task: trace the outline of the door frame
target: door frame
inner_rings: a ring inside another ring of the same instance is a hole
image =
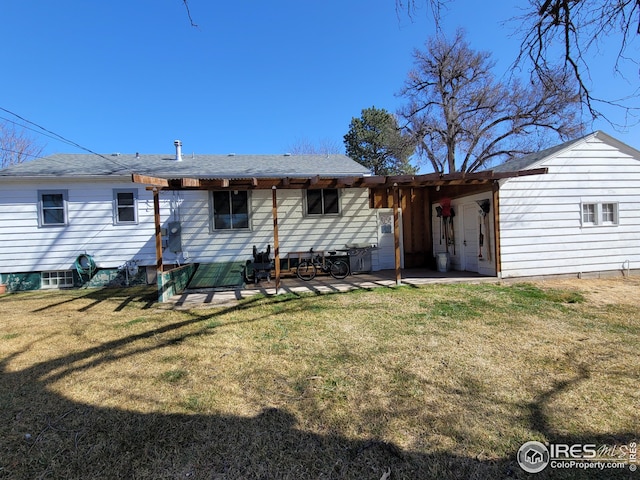
[[[461,257],[461,267],[463,271],[468,271],[478,273],[480,268],[479,260],[477,259],[478,251],[478,240],[477,235],[479,235],[478,225],[477,220],[478,222],[477,204],[475,203],[467,203],[461,204],[462,212],[462,237],[461,246],[463,250]],[[469,220],[466,214],[467,206],[473,209],[475,213],[472,217],[476,233],[476,238],[470,240],[466,238],[466,225]],[[467,263],[467,257],[468,253],[471,253],[476,256],[475,269],[469,270]],[[473,249],[472,253],[467,251],[467,249]]]

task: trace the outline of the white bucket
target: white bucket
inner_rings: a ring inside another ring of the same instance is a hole
[[[450,265],[449,254],[447,253],[439,253],[436,255],[437,263],[437,270],[440,272],[448,272],[449,270]]]

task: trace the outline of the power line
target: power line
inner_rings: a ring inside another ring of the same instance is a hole
[[[70,143],[65,142],[54,136],[37,130],[34,128],[27,126],[29,125],[24,125],[8,118],[6,117],[0,116],[0,119],[24,129],[31,131],[39,135],[40,135],[53,139],[62,143],[66,143],[68,144]]]
[[[17,151],[12,150],[0,147],[0,151],[3,151],[9,153],[18,155],[22,155],[35,158],[45,158],[38,155],[31,154],[23,152]]]
[[[0,110],[5,112],[21,120],[22,121],[34,126],[52,136],[51,138],[56,139],[73,146],[104,159],[120,167],[127,169],[129,168],[129,166],[118,162],[94,151],[56,133],[13,112],[0,106]]]

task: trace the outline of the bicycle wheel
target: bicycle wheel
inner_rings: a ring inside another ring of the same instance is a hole
[[[317,270],[315,265],[311,262],[307,260],[302,260],[299,264],[296,270],[297,276],[302,280],[307,281],[312,280],[316,276]]]
[[[344,279],[349,273],[349,265],[345,261],[341,260],[337,260],[332,263],[330,270],[330,275],[337,279]]]

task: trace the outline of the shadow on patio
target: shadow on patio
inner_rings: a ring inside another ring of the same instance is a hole
[[[342,280],[335,279],[327,275],[319,275],[312,281],[303,281],[293,276],[282,277],[278,294],[306,294],[310,293],[323,294],[345,292],[358,289],[370,289],[378,287],[396,287],[395,270],[383,270],[376,272],[350,275]],[[270,296],[276,294],[275,281],[270,282],[262,281],[256,285],[248,284],[241,289],[230,290],[212,289],[203,289],[187,290],[181,294],[173,296],[168,303],[172,306],[186,308],[197,306],[215,306],[232,304],[240,300],[259,294]],[[402,273],[402,285],[417,286],[431,283],[490,282],[497,282],[498,278],[479,275],[472,272],[456,271],[442,272],[425,269],[404,269]]]

